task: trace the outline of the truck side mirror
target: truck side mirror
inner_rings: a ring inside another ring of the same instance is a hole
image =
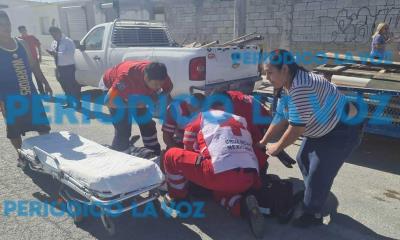
[[[75,40],[74,39],[75,47],[81,51],[85,51],[86,49],[85,45],[81,45],[80,42],[81,41]]]

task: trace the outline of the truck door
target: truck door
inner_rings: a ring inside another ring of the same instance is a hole
[[[76,78],[79,83],[83,85],[98,86],[101,77],[105,70],[106,64],[105,54],[106,55],[104,38],[105,28],[104,26],[99,26],[101,27],[94,28],[81,42],[84,48],[83,50],[76,50],[75,55],[76,67],[77,65],[76,74]]]

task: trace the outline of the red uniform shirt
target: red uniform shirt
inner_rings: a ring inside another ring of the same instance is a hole
[[[247,95],[241,92],[237,91],[228,91],[226,92],[232,100],[233,110],[235,115],[241,116],[245,118],[248,124],[249,129],[252,134],[254,142],[258,142],[263,136],[263,131],[269,126],[265,125],[254,124],[253,113],[253,108],[254,108],[253,104],[260,104],[255,102],[253,96]],[[270,116],[269,112],[263,107],[261,105],[260,116]]]
[[[185,117],[189,117],[190,116],[190,112],[188,108],[188,106],[186,102],[182,102],[176,112],[172,109],[175,108],[171,105],[168,106],[167,111],[166,118],[163,124],[162,129],[163,132],[167,132],[175,135],[176,140],[181,143],[183,142],[183,138],[184,132],[186,125],[183,119],[177,119],[181,116]]]
[[[104,84],[108,89],[113,88],[119,91],[120,95],[123,99],[127,100],[129,95],[144,95],[151,96],[157,94],[154,90],[150,89],[145,83],[144,78],[145,72],[145,68],[152,62],[146,61],[125,61],[107,70],[103,76],[103,80]],[[173,85],[169,77],[167,76],[162,87],[163,91],[168,92],[172,91]]]
[[[254,125],[253,116],[253,104],[257,104],[259,103],[255,102],[253,96],[244,94],[244,93],[237,91],[227,91],[227,93],[231,99],[232,101],[234,113],[235,114],[246,118],[247,122]],[[268,111],[264,108],[262,106],[261,111],[260,115],[264,116],[268,116],[269,115]]]
[[[25,41],[27,44],[31,53],[31,55],[33,58],[33,59],[37,60],[38,58],[37,48],[41,47],[40,46],[40,43],[38,39],[35,36],[31,35],[26,35],[22,36],[22,34],[19,38]]]

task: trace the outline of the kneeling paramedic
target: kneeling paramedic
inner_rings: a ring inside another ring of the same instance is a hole
[[[266,172],[268,165],[268,156],[263,150],[259,148],[258,143],[263,137],[264,133],[268,127],[268,125],[261,123],[262,118],[271,116],[270,112],[259,102],[252,96],[243,93],[239,91],[223,91],[215,93],[217,97],[219,96],[222,101],[225,96],[231,102],[232,106],[231,112],[236,115],[240,116],[246,119],[247,123],[247,127],[250,131],[253,142],[253,149],[256,155],[259,162],[260,175],[263,176]],[[221,110],[222,104],[217,108]],[[229,109],[224,109],[225,112]]]
[[[183,148],[183,141],[184,131],[186,126],[198,113],[201,109],[202,103],[204,101],[205,95],[198,93],[196,93],[191,96],[195,102],[185,100],[181,101],[174,101],[167,107],[166,118],[162,126],[163,138],[165,144],[167,149],[174,147],[178,147]]]
[[[213,191],[215,200],[228,210],[235,216],[244,216],[248,217],[252,231],[258,237],[262,237],[264,232],[264,218],[260,212],[256,198],[252,195],[244,196],[244,193],[253,188],[259,188],[261,184],[258,174],[259,168],[257,158],[253,150],[253,144],[251,135],[248,129],[248,125],[245,118],[219,110],[212,110],[200,113],[198,117],[186,127],[183,140],[185,149],[177,148],[172,148],[167,151],[164,156],[163,161],[168,187],[169,197],[177,201],[187,198],[188,193],[187,184],[190,181],[203,187]]]
[[[107,94],[105,98],[105,102],[108,107],[113,118],[113,122],[115,133],[111,148],[118,151],[126,151],[129,147],[129,140],[131,135],[132,121],[132,112],[129,108],[134,109],[134,117],[139,126],[140,132],[143,140],[144,146],[152,150],[158,155],[160,154],[160,145],[157,138],[157,132],[154,120],[150,118],[145,121],[137,120],[150,112],[147,104],[141,101],[140,97],[149,97],[156,102],[160,92],[169,95],[173,87],[173,85],[167,73],[166,67],[163,63],[144,61],[125,61],[107,70],[104,75],[100,86],[107,90]],[[137,101],[128,101],[131,96],[139,97]],[[122,99],[123,103],[117,103],[117,98]],[[121,110],[123,114],[121,119]]]

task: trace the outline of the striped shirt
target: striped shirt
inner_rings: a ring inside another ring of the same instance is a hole
[[[345,95],[341,94],[335,85],[326,80],[323,76],[301,70],[298,70],[291,87],[281,99],[278,103],[276,118],[286,118],[292,126],[305,126],[305,131],[302,136],[313,138],[322,137],[331,131],[337,124],[340,120],[342,111],[346,101]]]

